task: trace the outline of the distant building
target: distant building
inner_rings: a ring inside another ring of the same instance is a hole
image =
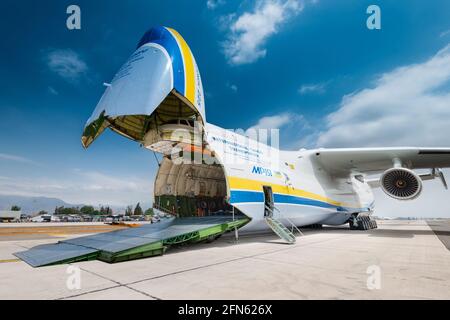
[[[0,222],[11,221],[20,220],[22,212],[20,211],[0,211]]]

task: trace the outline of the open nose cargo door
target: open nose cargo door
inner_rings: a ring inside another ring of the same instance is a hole
[[[174,142],[185,142],[182,137],[176,137],[171,132],[178,127],[186,129],[192,134],[195,122],[201,127],[206,122],[203,89],[200,74],[194,57],[186,42],[177,31],[164,27],[156,27],[148,31],[139,42],[137,49],[119,71],[108,86],[91,116],[87,122],[82,137],[82,144],[86,148],[107,128],[142,144],[149,149],[166,154],[175,146]],[[202,138],[197,143],[204,143]]]

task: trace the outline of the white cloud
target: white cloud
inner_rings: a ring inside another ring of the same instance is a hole
[[[53,197],[61,199],[69,203],[80,204],[89,204],[96,205],[100,204],[118,206],[124,206],[139,202],[150,202],[153,190],[153,185],[151,177],[144,179],[140,177],[127,176],[125,177],[107,175],[103,173],[95,171],[90,171],[86,172],[79,170],[75,170],[66,173],[62,178],[48,178],[44,177],[34,178],[23,178],[19,179],[15,178],[3,177],[0,181],[0,194],[12,195]]]
[[[315,84],[305,84],[301,86],[298,90],[299,93],[303,95],[313,93],[321,94],[325,93],[325,91],[327,84],[325,83],[319,83]]]
[[[213,10],[219,6],[223,5],[225,2],[225,0],[207,0],[207,8],[211,10]]]
[[[227,87],[231,89],[232,91],[236,93],[238,90],[238,89],[237,85],[233,84],[231,84],[227,83]]]
[[[233,15],[228,16],[224,21],[228,21],[228,35],[227,39],[223,44],[224,52],[229,62],[235,65],[251,63],[266,55],[266,51],[264,45],[269,37],[279,32],[280,26],[290,18],[298,14],[303,8],[303,3],[298,0],[268,0],[264,1],[260,0],[256,4],[252,12],[246,12],[237,17]]]
[[[250,127],[249,129],[278,129],[289,123],[292,116],[295,116],[292,114],[288,113],[284,113],[282,114],[271,116],[266,116],[259,119],[256,124]]]
[[[56,91],[57,90],[52,87],[50,85],[48,88],[49,93],[51,93],[52,95],[56,95],[60,94]]]
[[[450,146],[450,127],[449,123],[450,115],[450,44],[442,50],[425,62],[401,67],[377,77],[374,87],[362,90],[344,97],[337,111],[329,115],[326,119],[327,129],[319,134],[317,145],[323,147],[346,147],[355,146],[359,147],[382,146],[406,146],[410,145],[435,147],[440,146]]]
[[[444,31],[440,33],[440,37],[444,37],[448,35],[450,35],[450,29],[445,31]]]
[[[254,134],[253,130],[268,129],[279,129],[279,141],[266,141],[273,146],[279,146],[284,149],[298,149],[299,145],[299,141],[304,143],[304,139],[311,137],[307,134],[312,130],[309,124],[303,116],[299,114],[288,112],[287,112],[271,116],[265,116],[261,118],[253,125],[246,130],[246,133],[250,135]],[[267,132],[267,136],[270,137],[271,133]]]
[[[24,157],[10,154],[0,153],[0,160],[3,160],[17,162],[27,164],[32,164],[36,165],[37,163],[34,161]]]
[[[50,70],[54,72],[66,80],[70,82],[74,82],[78,81],[81,77],[86,76],[88,69],[87,64],[83,61],[79,54],[71,49],[58,49],[47,52],[45,59]]]

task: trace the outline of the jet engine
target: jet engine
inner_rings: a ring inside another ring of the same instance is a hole
[[[380,184],[382,189],[386,194],[395,199],[400,200],[411,200],[417,198],[420,194],[422,190],[422,179],[415,173],[411,170],[404,168],[392,168],[385,171],[380,178]]]

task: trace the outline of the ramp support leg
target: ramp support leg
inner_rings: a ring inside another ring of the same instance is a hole
[[[235,225],[234,229],[235,233],[235,241],[237,244],[239,240],[239,236],[238,229]],[[235,220],[235,209],[233,205],[232,215],[233,221],[234,222]]]

